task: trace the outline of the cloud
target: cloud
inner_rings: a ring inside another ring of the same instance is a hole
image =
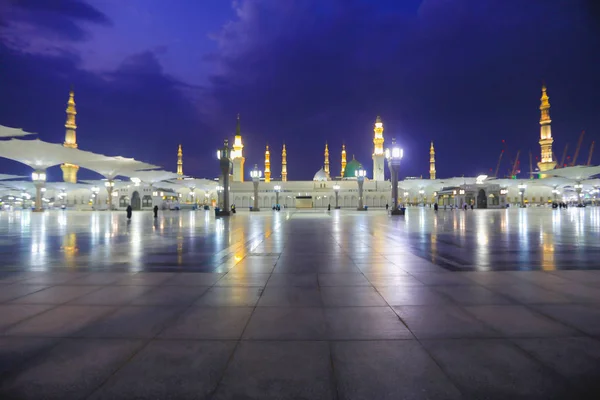
[[[68,49],[72,44],[89,40],[90,36],[89,26],[111,26],[112,22],[105,14],[81,0],[66,0],[56,1],[34,0],[1,0],[0,10],[4,16],[0,33],[0,40],[6,45],[14,49],[34,53],[54,54],[59,49]]]

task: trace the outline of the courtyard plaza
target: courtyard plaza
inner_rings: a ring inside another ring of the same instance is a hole
[[[384,210],[354,211],[295,210],[240,212],[228,218],[217,218],[209,211],[164,211],[155,220],[150,212],[134,212],[130,222],[122,212],[31,211],[0,212],[0,399],[313,399],[511,399],[596,398],[600,387],[600,208],[557,210],[543,208],[461,211],[409,208],[405,217],[389,217]]]

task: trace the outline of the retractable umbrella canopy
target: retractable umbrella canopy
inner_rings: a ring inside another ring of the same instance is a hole
[[[99,160],[89,159],[76,164],[82,167],[98,173],[107,179],[111,180],[118,176],[124,176],[129,177],[136,173],[136,171],[145,170],[151,170],[161,168],[158,166],[139,161],[132,158],[127,158],[118,156],[112,157],[103,156],[104,158]]]
[[[19,128],[5,127],[7,126],[0,125],[0,138],[4,138],[17,137],[31,135],[35,133],[32,133],[26,132]]]
[[[144,171],[135,171],[129,172],[124,176],[128,176],[131,178],[138,178],[142,182],[150,184],[153,184],[164,181],[171,180],[178,178],[177,174],[169,171],[159,170],[148,170]]]
[[[16,179],[23,179],[27,177],[22,176],[6,174],[0,174],[0,181]]]
[[[558,177],[562,177],[579,181],[580,180],[588,179],[596,175],[600,174],[600,166],[574,166],[546,171],[545,170],[544,174],[552,175]]]
[[[50,167],[64,163],[68,163],[80,165],[84,162],[99,161],[107,157],[98,154],[74,148],[63,147],[64,145],[45,142],[38,139],[31,140],[13,139],[5,141],[0,141],[0,156],[9,159],[25,164],[34,169],[44,170]]]

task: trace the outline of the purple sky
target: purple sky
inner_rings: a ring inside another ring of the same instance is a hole
[[[0,124],[19,127],[38,133],[42,140],[63,142],[65,109],[70,84],[76,89],[79,148],[111,155],[125,155],[175,170],[177,144],[183,143],[185,173],[201,177],[215,177],[219,169],[213,153],[226,137],[233,137],[236,113],[241,113],[247,167],[263,163],[264,144],[270,144],[273,177],[280,174],[280,147],[285,141],[288,151],[288,179],[309,179],[322,166],[324,142],[329,142],[332,173],[339,174],[341,143],[371,172],[372,126],[377,113],[382,116],[387,144],[393,136],[406,150],[401,176],[427,175],[429,140],[436,144],[438,177],[487,173],[495,166],[504,139],[512,156],[520,148],[523,171],[528,170],[528,153],[539,156],[539,99],[542,80],[548,85],[556,153],[559,158],[567,141],[573,150],[581,130],[587,130],[579,161],[586,161],[591,141],[599,138],[600,118],[600,51],[599,9],[592,0],[319,0],[288,1],[272,0],[179,0],[175,1],[153,0],[0,0]],[[3,160],[0,165],[4,172],[27,172],[27,168]],[[510,157],[505,156],[501,172],[508,170]]]

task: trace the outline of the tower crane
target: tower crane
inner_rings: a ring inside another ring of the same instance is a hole
[[[568,142],[565,146],[562,156],[561,161],[559,167],[562,168],[564,167],[564,163],[565,161],[568,148]]]
[[[497,164],[495,171],[494,177],[497,178],[498,178],[498,174],[500,165],[504,152],[504,150],[501,150],[501,151]]]
[[[578,157],[580,149],[583,139],[585,133],[585,129],[581,134],[579,138],[578,142],[573,158],[571,165],[572,166],[574,166]]]
[[[586,164],[588,167],[591,163],[593,153],[595,144],[595,141],[592,141],[589,153],[588,159]]]
[[[520,150],[518,150],[516,156],[515,161],[513,165],[513,168],[511,172],[511,177],[516,175],[516,173],[518,165],[519,160]]]

